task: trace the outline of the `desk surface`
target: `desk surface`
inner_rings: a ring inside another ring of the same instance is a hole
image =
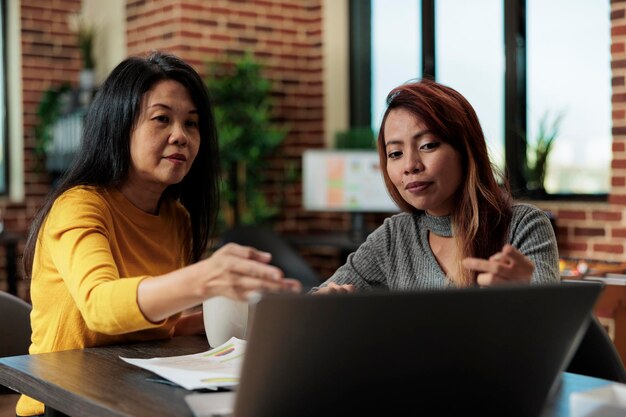
[[[161,356],[174,356],[196,353],[208,350],[209,346],[205,336],[192,336],[156,342],[85,349],[33,355],[16,356],[0,359],[0,385],[4,385],[41,401],[53,408],[71,416],[113,417],[128,416],[193,416],[183,398],[191,392],[184,389],[149,381],[145,378],[156,376],[150,372],[124,362],[118,357],[147,358]]]
[[[184,389],[149,381],[147,377],[154,377],[153,373],[124,362],[118,356],[141,358],[182,355],[201,352],[210,349],[204,336],[176,338],[157,342],[85,349],[35,355],[14,356],[0,359],[0,385],[4,385],[42,401],[52,408],[72,416],[114,417],[127,416],[193,416],[183,398],[191,392]],[[541,417],[569,417],[568,399],[571,392],[587,390],[606,385],[608,381],[565,373],[557,394],[547,405]]]

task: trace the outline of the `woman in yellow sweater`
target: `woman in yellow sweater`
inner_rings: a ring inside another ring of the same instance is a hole
[[[181,312],[217,295],[243,300],[252,291],[300,291],[299,282],[283,278],[282,270],[269,265],[270,254],[233,244],[221,248],[208,258],[202,260],[217,212],[218,162],[216,131],[209,97],[201,77],[187,64],[172,55],[156,52],[146,57],[131,57],[119,64],[104,82],[86,116],[80,156],[34,218],[24,252],[24,267],[31,280],[32,315],[32,340],[30,354],[169,337],[200,332],[203,327],[201,313],[181,317]],[[16,410],[18,416],[41,415],[45,405],[22,395]]]

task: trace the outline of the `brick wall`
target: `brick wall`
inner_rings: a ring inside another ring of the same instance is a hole
[[[50,179],[45,171],[41,169],[41,162],[34,153],[35,140],[33,130],[37,122],[36,111],[44,90],[51,86],[56,86],[65,81],[77,80],[80,67],[80,58],[74,34],[70,32],[67,21],[68,13],[80,11],[81,0],[53,0],[44,2],[37,0],[22,0],[20,4],[21,22],[22,73],[23,97],[25,193],[24,203],[10,203],[6,201],[2,202],[4,226],[7,231],[24,236],[34,214],[40,205],[43,198],[50,189]],[[19,292],[23,298],[28,298],[28,283],[20,279]],[[23,248],[23,239],[18,248],[20,259]],[[3,268],[1,274],[3,282],[6,276]],[[4,252],[0,252],[0,259],[4,260]],[[22,279],[22,269],[20,264],[19,272]]]

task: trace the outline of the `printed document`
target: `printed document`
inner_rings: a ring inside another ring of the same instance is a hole
[[[246,341],[233,337],[223,344],[213,349],[202,353],[180,356],[145,359],[119,358],[126,362],[153,372],[158,375],[189,390],[198,389],[216,389],[222,387],[232,387],[237,385],[239,381],[240,371],[245,351]]]

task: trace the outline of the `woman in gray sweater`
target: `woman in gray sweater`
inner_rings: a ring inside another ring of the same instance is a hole
[[[489,158],[483,133],[474,109],[464,97],[453,89],[429,80],[403,84],[391,91],[387,98],[388,107],[384,115],[378,139],[378,151],[385,183],[390,194],[403,212],[386,219],[348,259],[316,292],[320,293],[349,292],[359,289],[380,287],[395,290],[410,290],[479,285],[484,286],[507,282],[530,283],[554,283],[559,281],[558,253],[555,235],[548,218],[541,210],[526,204],[512,204],[508,190],[499,185]]]

